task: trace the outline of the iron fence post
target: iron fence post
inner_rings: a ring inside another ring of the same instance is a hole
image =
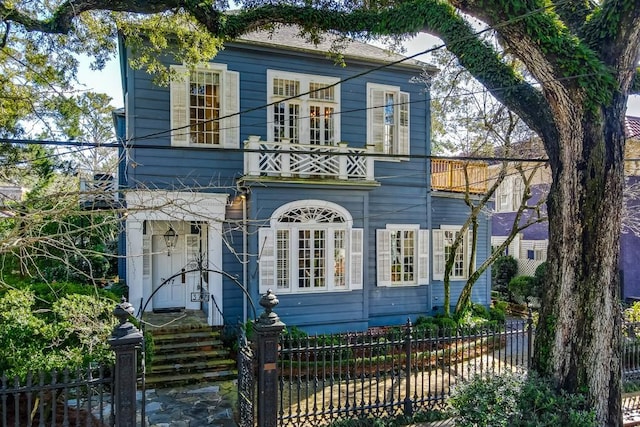
[[[411,396],[412,356],[412,324],[410,319],[407,319],[405,331],[405,347],[406,357],[405,376],[406,386],[404,404],[404,415],[410,418],[413,414],[413,408]]]
[[[140,346],[143,340],[143,334],[127,319],[135,312],[133,307],[123,296],[122,303],[115,305],[114,314],[119,320],[119,324],[114,329],[108,341],[116,356],[115,361],[114,386],[114,405],[115,425],[119,427],[136,427],[136,396],[137,370],[136,351]],[[144,419],[141,425],[145,425]]]
[[[278,377],[277,362],[279,338],[285,326],[273,309],[279,302],[270,289],[262,297],[259,303],[265,310],[256,321],[254,329],[256,334],[257,346],[258,374],[258,427],[277,427],[278,391]]]
[[[533,337],[533,322],[532,311],[531,307],[528,307],[527,330],[527,367],[529,370],[532,366],[532,359]]]

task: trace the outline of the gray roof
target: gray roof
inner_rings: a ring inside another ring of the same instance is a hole
[[[338,36],[328,33],[323,36],[319,44],[315,45],[300,34],[300,28],[296,26],[284,26],[278,26],[273,30],[264,30],[248,33],[240,37],[237,41],[257,45],[270,46],[325,56],[336,49],[332,49],[333,44],[337,39],[341,46],[339,50],[347,64],[349,59],[380,63],[388,63],[400,60],[405,56],[375,46],[352,39],[340,41]],[[423,69],[434,73],[439,70],[433,65],[413,59],[408,59],[398,64],[398,66]]]

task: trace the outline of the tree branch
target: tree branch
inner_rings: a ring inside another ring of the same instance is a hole
[[[202,7],[197,2],[173,0],[114,0],[76,0],[63,2],[55,9],[50,17],[39,18],[27,15],[15,7],[10,6],[4,1],[0,1],[0,14],[5,22],[12,22],[20,24],[28,31],[35,31],[53,34],[67,34],[73,29],[73,19],[84,12],[105,10],[109,11],[148,14],[158,13],[182,7],[186,9]]]
[[[637,47],[640,42],[640,0],[622,1],[618,0],[604,1],[602,6],[586,25],[585,38],[590,47],[599,54],[601,60],[608,66],[614,68],[616,79],[620,84],[620,88],[624,93],[631,86],[635,76],[638,56]]]

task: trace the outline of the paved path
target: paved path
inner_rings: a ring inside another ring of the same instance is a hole
[[[237,398],[237,388],[235,382],[229,381],[218,383],[202,384],[162,389],[154,389],[146,390],[145,403],[146,427],[188,427],[211,426],[232,427],[236,426],[233,412]],[[139,390],[137,399],[142,400],[142,394]]]

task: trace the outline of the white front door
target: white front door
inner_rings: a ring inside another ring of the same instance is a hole
[[[185,265],[184,237],[179,235],[176,244],[169,255],[163,235],[152,235],[152,250],[153,258],[152,263],[153,269],[152,273],[153,289],[155,293],[153,297],[153,306],[154,310],[161,309],[178,309],[185,308],[186,296],[186,287],[184,281],[184,275],[180,274]]]

